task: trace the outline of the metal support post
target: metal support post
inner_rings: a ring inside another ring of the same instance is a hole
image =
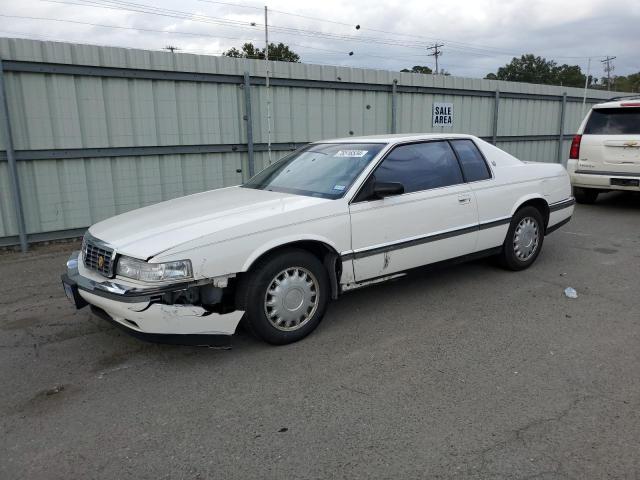
[[[4,72],[2,66],[3,61],[0,58],[0,120],[2,133],[8,164],[8,170],[10,179],[11,191],[16,215],[20,244],[22,252],[26,252],[28,248],[26,229],[17,168],[15,154],[12,137],[8,105],[6,95],[6,89],[4,76]]]

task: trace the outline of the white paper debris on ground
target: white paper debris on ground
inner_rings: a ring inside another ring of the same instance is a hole
[[[571,298],[574,299],[578,297],[577,291],[573,288],[571,287],[567,287],[564,291],[564,293],[567,298]]]

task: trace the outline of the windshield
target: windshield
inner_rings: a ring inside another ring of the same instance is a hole
[[[376,155],[381,151],[385,144],[367,143],[325,143],[323,144],[311,144],[278,161],[250,179],[243,187],[333,199],[340,198],[351,186],[357,177]]]

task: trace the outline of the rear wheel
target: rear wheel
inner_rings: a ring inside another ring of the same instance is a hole
[[[595,203],[600,192],[595,189],[577,187],[573,187],[573,192],[576,202],[583,204],[591,204]]]
[[[544,238],[544,222],[543,217],[539,210],[532,206],[528,206],[518,210],[512,219],[499,259],[501,264],[506,268],[514,271],[526,269],[533,264],[540,252]]]
[[[249,330],[262,340],[272,344],[286,344],[300,340],[312,332],[318,325],[324,315],[329,297],[329,281],[327,273],[323,265],[315,256],[304,250],[293,249],[278,253],[259,261],[239,283],[236,300],[238,307],[245,310],[244,320]]]

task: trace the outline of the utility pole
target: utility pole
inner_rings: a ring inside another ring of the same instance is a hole
[[[600,62],[603,63],[603,67],[605,72],[607,76],[607,90],[610,91],[611,79],[611,72],[615,69],[611,62],[617,57],[613,56],[613,57],[608,56]]]
[[[180,48],[176,46],[170,45],[168,45],[163,48],[164,49],[170,51],[172,53],[173,53],[177,50],[180,50]]]
[[[583,96],[582,107],[583,115],[584,113],[586,103],[587,89],[589,85],[589,79],[591,64],[591,57],[588,58],[588,63],[585,78],[585,82]]]
[[[435,43],[433,46],[427,47],[427,50],[433,50],[433,53],[427,54],[430,56],[434,56],[435,58],[435,74],[439,74],[438,62],[438,58],[441,54],[442,56],[442,51],[439,50],[439,48],[445,46],[442,44]]]
[[[268,48],[269,50],[268,29],[268,9],[266,4],[264,8],[265,22],[265,75],[266,97],[267,128],[268,132],[268,142],[267,147],[269,164],[272,164],[271,153],[271,104],[269,86],[269,55]]]

